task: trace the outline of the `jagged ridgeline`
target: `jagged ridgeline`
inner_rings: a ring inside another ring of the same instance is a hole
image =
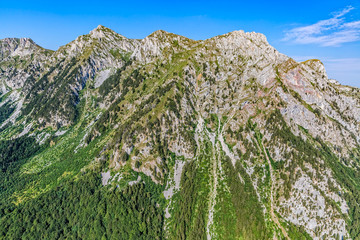
[[[157,31],[143,39],[128,39],[100,25],[88,34],[80,37],[55,51],[45,49],[37,45],[30,39],[4,39],[0,41],[0,239],[350,239],[360,239],[360,89],[342,85],[328,78],[323,65],[319,60],[297,62],[275,50],[262,34],[237,31],[201,41],[197,41],[163,31]]]

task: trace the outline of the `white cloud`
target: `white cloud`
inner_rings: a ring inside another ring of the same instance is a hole
[[[284,41],[289,41],[300,44],[317,44],[323,46],[339,46],[344,43],[351,42],[360,41],[360,21],[346,21],[345,15],[354,9],[352,6],[349,6],[344,9],[340,11],[333,14],[333,17],[328,19],[319,21],[314,24],[306,26],[294,28],[290,30],[285,33]]]
[[[344,25],[345,28],[351,28],[355,29],[360,28],[360,21],[356,21],[352,22],[346,23]]]

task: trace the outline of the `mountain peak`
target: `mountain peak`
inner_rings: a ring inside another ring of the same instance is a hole
[[[90,36],[94,38],[103,38],[110,34],[112,34],[121,35],[117,33],[113,31],[113,30],[102,25],[98,25],[97,27],[89,32]]]
[[[106,28],[106,27],[100,24],[99,24],[96,29],[102,29]]]
[[[266,36],[264,34],[255,32],[246,32],[243,30],[236,30],[225,34],[216,36],[209,39],[218,38],[227,38],[232,39],[237,41],[240,39],[249,39],[250,41],[263,42],[268,44]]]
[[[4,44],[18,44],[22,45],[26,44],[31,45],[36,45],[36,43],[30,38],[24,37],[26,38],[5,38],[0,40],[1,43]]]
[[[23,56],[28,55],[32,53],[37,49],[42,48],[36,44],[31,38],[6,38],[1,40],[0,41],[0,55],[5,56],[9,55],[14,56],[18,55],[19,56]]]
[[[185,37],[172,33],[168,32],[164,30],[157,30],[155,31],[146,37],[149,38],[162,38],[167,37],[165,38],[171,37],[175,37],[179,36],[185,38]]]
[[[145,39],[157,39],[157,41],[159,41],[163,43],[176,41],[179,44],[184,43],[189,44],[187,43],[195,41],[184,36],[168,32],[164,30],[158,30],[156,31],[155,31],[146,37]]]
[[[160,29],[158,30],[157,30],[150,34],[149,36],[153,36],[164,35],[172,34],[164,30]]]
[[[355,239],[360,236],[359,221],[352,213],[360,212],[360,194],[358,172],[360,164],[360,89],[342,86],[328,80],[324,67],[318,59],[299,63],[280,53],[267,42],[265,36],[254,32],[234,31],[202,41],[197,41],[159,29],[142,40],[125,38],[100,24],[88,34],[79,37],[51,54],[32,45],[30,40],[8,39],[14,48],[0,40],[0,165],[1,172],[0,187],[0,235],[7,239],[17,239],[20,230],[30,239],[40,235],[61,238],[128,238],[129,234],[146,238],[197,238],[236,239],[245,237],[249,239]],[[100,197],[90,206],[82,204],[89,196],[88,191]],[[39,219],[38,227],[23,226],[22,219]],[[112,221],[111,226],[120,227],[110,229],[105,226],[91,230],[99,222]],[[99,213],[94,220],[80,213],[94,210]],[[75,221],[89,221],[85,228],[72,228]],[[111,214],[119,209],[121,214],[116,218],[111,218]],[[60,216],[47,222],[42,216]],[[187,228],[189,220],[200,227]],[[33,51],[23,58],[13,53],[24,54]],[[134,206],[139,206],[143,211],[134,211]],[[75,213],[64,217],[63,211]],[[137,218],[143,213],[151,218]],[[47,228],[48,223],[61,228]],[[134,213],[126,219],[128,211]],[[152,201],[142,201],[146,197]]]

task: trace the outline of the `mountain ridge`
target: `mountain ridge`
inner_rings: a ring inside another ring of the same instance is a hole
[[[155,212],[158,220],[152,219],[157,232],[149,231],[152,225],[140,216],[147,216],[148,212],[141,213],[133,225],[142,227],[133,230],[122,229],[122,233],[136,232],[152,238],[187,239],[195,238],[220,239],[321,239],[354,239],[358,238],[360,192],[358,179],[360,166],[360,89],[341,85],[328,79],[324,65],[316,58],[300,63],[280,53],[268,43],[265,35],[236,31],[199,41],[159,30],[142,39],[129,39],[99,24],[97,28],[52,52],[43,49],[32,56],[10,57],[5,61],[0,59],[1,98],[0,103],[0,156],[12,156],[7,147],[13,141],[23,155],[1,159],[4,176],[0,182],[6,191],[0,191],[0,196],[12,205],[2,204],[11,214],[0,218],[3,237],[17,230],[7,223],[9,217],[21,218],[10,209],[20,209],[25,213],[28,206],[37,207],[36,199],[45,199],[59,189],[67,196],[83,197],[79,192],[70,190],[79,178],[98,195],[120,194],[126,200],[127,193],[151,195],[152,203],[135,201],[141,206]],[[78,230],[63,232],[61,236],[101,237],[110,238],[115,232],[108,231],[106,225],[97,223],[98,232]],[[120,207],[110,199],[100,197],[97,216],[103,223],[119,220],[108,216],[114,213],[100,209],[104,200],[113,208]],[[31,239],[39,230],[22,227]],[[120,206],[136,213],[129,201]],[[65,222],[81,217],[74,212]],[[56,201],[74,200],[58,196]],[[42,218],[34,213],[33,218]],[[117,227],[125,222],[116,222]],[[127,239],[131,235],[120,235]]]

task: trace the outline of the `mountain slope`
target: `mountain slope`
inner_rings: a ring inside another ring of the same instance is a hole
[[[329,80],[323,65],[318,59],[299,63],[275,50],[262,34],[236,31],[202,41],[196,41],[164,31],[157,31],[142,40],[126,38],[101,25],[87,35],[81,36],[54,52],[42,49],[28,39],[2,40],[1,49],[2,92],[0,106],[2,124],[0,150],[2,168],[1,185],[1,233],[3,237],[77,238],[178,239],[320,239],[357,239],[360,235],[359,226],[360,90]],[[91,198],[91,205],[83,204]],[[56,210],[47,213],[47,208]]]

